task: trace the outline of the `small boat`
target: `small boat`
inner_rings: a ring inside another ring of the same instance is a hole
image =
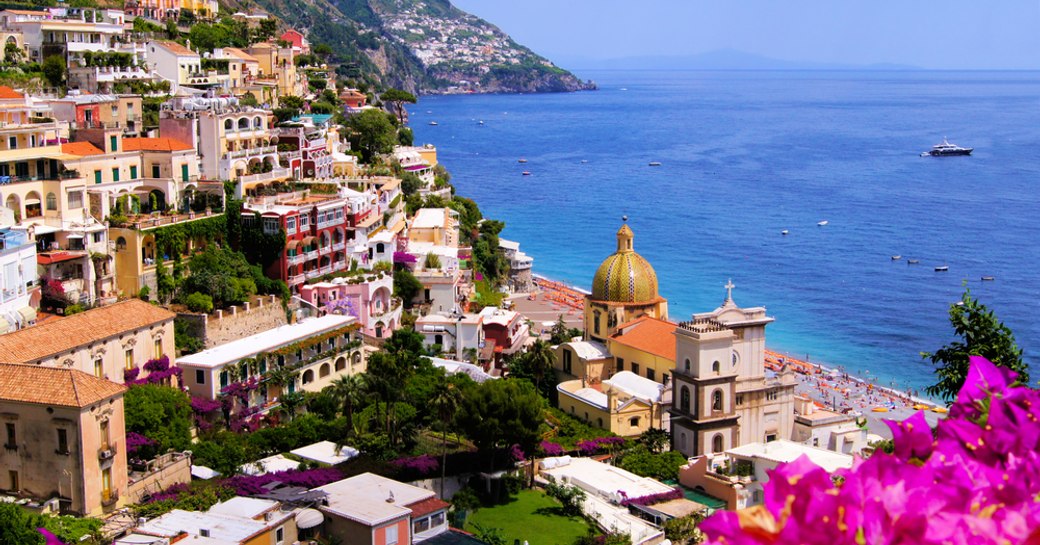
[[[907,262],[908,265],[914,265],[919,264],[919,260],[917,259],[908,259]]]
[[[889,412],[889,409],[885,407],[875,407],[871,410],[874,412],[882,413],[886,413]]]
[[[531,172],[527,171],[523,171],[522,174],[524,176],[530,176],[531,174]]]
[[[588,162],[588,160],[583,159],[582,161],[581,159],[581,164],[587,164]]]
[[[789,230],[785,230],[787,229],[781,231],[781,235],[783,235],[785,236],[789,234]]]
[[[950,143],[944,136],[943,142],[933,146],[931,150],[922,153],[921,156],[965,156],[970,155],[974,148],[961,147]]]
[[[657,161],[653,161],[649,163],[649,166],[654,167],[658,167],[662,165],[662,163]]]
[[[429,124],[431,126],[436,126],[439,124],[435,121],[430,121]]]
[[[890,257],[892,261],[897,261],[903,258],[902,257],[901,255],[894,255]]]
[[[478,120],[478,125],[482,126],[486,123],[482,120],[480,120],[479,122]]]
[[[944,414],[948,413],[948,410],[944,407],[935,407],[931,409],[931,411],[940,414]]]
[[[934,267],[934,271],[937,272],[948,272],[949,268],[948,266],[944,265],[942,266],[938,266]]]
[[[987,275],[981,277],[981,281],[994,281],[996,277]]]
[[[817,226],[825,226],[829,224],[829,221],[827,220],[822,220],[817,223]]]
[[[628,89],[623,87],[624,88],[620,88],[620,91],[628,91]]]
[[[425,112],[428,114],[432,114],[432,111],[428,110]]]
[[[518,158],[518,163],[523,164],[527,163],[529,161],[525,158],[520,158],[519,160]]]
[[[929,410],[932,408],[930,405],[922,404],[918,403],[918,404],[913,405],[913,409],[916,410]]]

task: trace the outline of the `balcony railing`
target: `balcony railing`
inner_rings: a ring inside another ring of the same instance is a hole
[[[320,256],[318,250],[312,250],[314,251],[306,252],[304,255],[304,260],[307,261],[311,260],[316,259]]]
[[[290,265],[294,265],[305,262],[305,258],[303,254],[298,254],[294,255],[288,256],[287,260]]]
[[[344,250],[345,248],[345,242],[338,242],[340,243],[335,243],[331,246],[333,251],[337,251]]]
[[[292,173],[290,169],[284,168],[276,168],[269,172],[250,175],[240,176],[238,180],[242,183],[247,183],[262,182],[291,177]]]
[[[107,446],[98,449],[98,459],[101,461],[109,460],[115,457],[117,450],[116,444],[113,443]]]
[[[103,491],[101,497],[101,503],[103,507],[110,507],[118,502],[119,498],[118,490],[109,490],[107,491]]]
[[[259,156],[269,154],[277,153],[277,146],[263,146],[265,147],[250,148],[238,150],[230,151],[224,154],[223,159],[228,160],[242,158]]]
[[[302,274],[301,275],[297,275],[289,277],[289,284],[296,284],[304,282],[307,278],[306,275]]]

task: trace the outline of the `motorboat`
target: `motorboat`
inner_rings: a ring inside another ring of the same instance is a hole
[[[435,121],[430,121],[429,124],[431,126],[436,126],[439,124]]]
[[[948,266],[944,265],[942,266],[938,266],[934,267],[934,271],[937,272],[948,272],[949,268]]]
[[[987,275],[981,277],[981,281],[994,281],[996,277]]]
[[[523,171],[522,174],[524,176],[530,176],[531,174],[531,172],[527,171]]]
[[[903,258],[902,257],[901,255],[894,255],[890,257],[892,261],[897,261]]]
[[[970,155],[973,150],[973,148],[959,146],[951,143],[944,137],[943,142],[933,146],[931,150],[922,153],[922,156],[963,156]]]
[[[529,161],[525,158],[520,158],[519,160],[518,158],[518,163],[523,164],[527,163]]]
[[[657,161],[653,161],[649,163],[649,166],[654,167],[658,167],[662,165],[662,163]]]
[[[908,265],[914,265],[919,264],[919,260],[917,259],[908,259],[907,262]]]
[[[789,230],[786,229],[781,231],[781,235],[783,235],[785,236],[789,234]]]
[[[817,226],[825,226],[829,224],[829,221],[827,220],[822,220],[817,223]]]

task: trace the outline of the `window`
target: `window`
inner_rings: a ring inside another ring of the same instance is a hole
[[[153,165],[152,166],[152,177],[155,178],[160,178],[161,176],[161,170],[160,166],[161,165],[155,164]]]
[[[633,362],[631,365],[631,372],[637,375],[639,375],[640,368],[639,364]]]
[[[629,423],[630,427],[638,427],[640,422],[640,417],[636,416],[638,417],[634,417],[630,418]]]
[[[117,251],[121,250],[125,250],[127,247],[127,243],[125,238],[123,237],[118,237],[116,241],[116,249]]]
[[[724,448],[724,439],[722,434],[717,434],[713,437],[712,446],[712,453],[719,453],[723,452]]]
[[[288,233],[291,234],[296,232],[296,217],[291,217],[286,219],[286,228]]]
[[[10,486],[10,490],[14,491],[18,491],[20,489],[19,476],[18,472],[15,470],[9,470],[9,477],[11,485]]]
[[[280,527],[276,529],[276,544],[280,544],[284,542],[284,527]]]
[[[279,219],[277,218],[263,218],[263,230],[265,234],[277,234],[280,230]]]
[[[155,338],[153,351],[154,355],[154,358],[158,359],[162,357],[163,355],[162,341],[161,337],[156,339]]]
[[[106,420],[101,420],[99,424],[99,437],[101,444],[101,449],[105,450],[109,449],[110,445],[109,428],[109,422],[106,418]]]
[[[16,425],[12,422],[7,422],[5,428],[6,426],[6,434],[7,440],[5,446],[12,448],[17,448],[17,440]]]
[[[723,411],[723,396],[721,390],[715,390],[712,395],[712,411]]]
[[[110,152],[114,152],[118,151],[118,138],[116,135],[112,135],[111,137],[110,135]]]
[[[778,391],[775,389],[771,389],[773,390],[769,390],[766,394],[766,399],[769,401],[773,401],[777,400],[778,396]]]
[[[572,374],[572,355],[571,350],[565,349],[562,351],[563,359],[563,370],[565,373]]]
[[[417,534],[426,531],[430,529],[430,522],[431,522],[429,517],[424,517],[426,518],[416,519],[413,523],[413,534]]]
[[[815,447],[819,447],[819,439],[818,437],[814,437],[813,440],[813,446]]]
[[[684,363],[685,369],[686,372],[690,372],[691,368],[691,362],[689,358],[686,358]]]
[[[120,169],[117,167],[111,169],[112,171],[112,176],[113,182],[118,182],[120,178]]]
[[[617,358],[617,372],[624,371],[625,367],[625,363],[624,359],[620,358]]]
[[[200,385],[204,385],[205,383],[205,372],[202,370],[196,370],[195,375],[195,380],[196,384]]]
[[[742,406],[743,404],[743,395],[737,395],[735,398],[735,405],[738,406]]]
[[[125,350],[125,369],[129,370],[133,368],[134,364],[134,358],[133,349],[132,348]]]
[[[300,226],[301,228],[306,227],[309,225],[309,216],[305,215],[301,215],[303,216],[300,216]]]
[[[104,237],[104,233],[102,232],[97,232],[92,234],[92,239],[93,243],[97,244],[102,242]]]
[[[772,442],[777,440],[777,435],[775,434],[767,434],[765,438],[766,442]]]
[[[57,210],[57,201],[56,197],[54,193],[48,193],[46,197],[46,209],[49,211],[53,211]]]
[[[69,450],[67,430],[62,428],[56,429],[57,435],[57,454],[68,454]]]
[[[717,375],[720,374],[720,362],[716,360],[712,364],[712,372]]]
[[[220,386],[222,389],[227,387],[229,383],[229,377],[227,371],[222,371],[219,376],[220,380]]]
[[[303,373],[302,378],[302,383],[306,385],[314,381],[314,374],[313,370],[308,370]]]
[[[102,495],[103,501],[107,502],[111,499],[113,490],[111,486],[112,482],[111,477],[111,468],[107,468],[102,471]]]
[[[593,312],[593,322],[594,334],[600,334],[600,317],[601,313],[598,311]]]
[[[320,366],[319,371],[319,378],[327,377],[331,372],[331,366],[327,363],[325,363]]]
[[[95,170],[94,172],[94,176],[95,184],[99,184],[103,183],[102,175],[102,171],[100,170]]]
[[[689,414],[690,410],[690,392],[688,387],[684,385],[680,391],[680,410]]]
[[[385,538],[384,543],[387,545],[395,545],[398,541],[398,528],[396,524],[395,525],[389,526],[385,528]]]
[[[95,376],[99,378],[103,378],[103,360],[99,357],[94,360],[94,372]]]
[[[130,179],[137,179],[138,177],[138,168],[136,165],[132,165],[129,167],[130,171]]]
[[[652,380],[656,380],[655,376],[656,374],[654,369],[650,368],[648,368],[646,372],[646,378]]]
[[[446,516],[446,512],[442,511],[435,514],[431,517],[431,527],[436,527],[441,526],[445,524]]]

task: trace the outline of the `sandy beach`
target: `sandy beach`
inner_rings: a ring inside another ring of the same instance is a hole
[[[828,366],[804,361],[789,355],[766,349],[766,369],[777,371],[785,364],[795,370],[798,381],[795,394],[808,396],[821,407],[831,410],[866,417],[868,432],[890,439],[892,434],[884,420],[902,420],[923,409],[927,421],[933,426],[944,414],[931,410],[938,406],[934,403],[891,388],[879,386],[864,378],[850,375]],[[532,336],[540,335],[547,339],[549,329],[561,316],[569,327],[583,329],[583,291],[543,278],[536,278],[536,290],[531,293],[514,294],[508,298],[515,310],[533,322]]]

